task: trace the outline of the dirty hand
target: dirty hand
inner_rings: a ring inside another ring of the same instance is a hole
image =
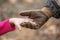
[[[30,11],[24,11],[20,12],[20,15],[24,17],[27,16],[29,18],[33,19],[35,21],[33,22],[37,22],[35,23],[38,25],[33,27],[32,25],[33,29],[38,29],[39,28],[44,24],[48,17],[39,10],[30,10],[32,11],[28,10]],[[30,27],[29,26],[29,28],[30,28]]]

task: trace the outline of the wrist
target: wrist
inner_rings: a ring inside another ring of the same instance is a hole
[[[43,7],[41,10],[46,16],[51,17],[52,16],[52,12],[50,8],[46,7]]]

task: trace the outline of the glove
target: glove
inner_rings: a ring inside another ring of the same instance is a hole
[[[36,25],[35,21],[34,23],[33,20],[34,19],[25,18],[11,18],[9,19],[10,23],[13,23],[16,27],[17,29],[21,30],[21,23],[27,22],[26,23],[28,22],[32,24],[32,25]]]

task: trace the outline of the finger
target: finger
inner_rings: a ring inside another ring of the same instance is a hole
[[[36,11],[24,11],[26,12],[21,12],[20,15],[23,16],[28,16],[28,18],[34,19],[37,13],[34,12]]]
[[[44,14],[40,14],[40,10],[35,10],[33,11],[32,9],[31,11],[28,11],[20,12],[21,17],[22,16],[27,16],[32,19],[37,18],[43,15]]]
[[[21,26],[18,24],[16,24],[17,29],[21,31]]]
[[[37,12],[41,10],[39,9],[35,9],[37,10],[33,10],[21,11],[19,14],[22,16],[29,16],[30,14],[34,14],[34,12]]]
[[[37,25],[32,24],[29,22],[25,22],[20,24],[22,25],[20,26],[32,29],[38,29],[40,27]]]
[[[25,12],[20,12],[20,15],[23,16],[30,16],[31,12],[32,11],[23,11]]]

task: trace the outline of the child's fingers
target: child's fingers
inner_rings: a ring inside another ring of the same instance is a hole
[[[21,31],[21,27],[20,24],[15,24],[17,29]]]

